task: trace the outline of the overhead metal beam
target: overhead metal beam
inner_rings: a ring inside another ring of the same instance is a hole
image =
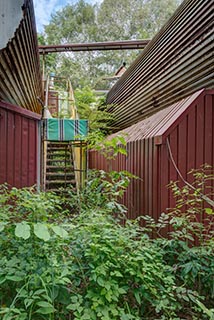
[[[131,50],[142,49],[146,47],[150,40],[148,39],[144,39],[142,40],[138,40],[116,41],[106,42],[84,43],[75,43],[59,45],[43,45],[39,46],[39,53],[42,54],[57,53],[62,52],[66,52],[91,51],[95,51],[116,50]]]

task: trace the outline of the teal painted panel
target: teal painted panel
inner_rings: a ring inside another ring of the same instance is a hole
[[[83,120],[57,119],[46,119],[45,122],[45,136],[48,141],[67,141],[82,140],[87,136],[88,132],[88,120]]]
[[[48,119],[47,122],[47,140],[59,141],[58,140],[60,139],[59,128],[59,121],[56,119]],[[49,121],[50,120],[52,121]]]
[[[84,137],[87,136],[88,132],[88,120],[79,120],[79,134]]]

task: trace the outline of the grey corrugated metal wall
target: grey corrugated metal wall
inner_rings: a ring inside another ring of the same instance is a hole
[[[7,45],[0,49],[0,100],[2,100],[22,107],[37,113],[41,113],[41,105],[38,100],[43,98],[42,85],[42,81],[40,71],[39,57],[37,39],[33,2],[32,0],[15,1],[11,0],[2,0],[0,7],[0,19],[4,26],[3,30],[9,38],[7,40],[4,36],[0,46]],[[14,15],[12,14],[8,14],[13,10]],[[11,19],[8,23],[7,19]],[[14,30],[16,32],[12,34]]]
[[[123,75],[110,91],[107,97],[107,102],[110,106],[108,111],[114,114],[114,120],[111,124],[115,131],[125,128],[162,109],[198,90],[204,88],[214,88],[214,23],[214,4],[213,0],[185,0],[172,17],[155,37],[149,43],[142,53]]]

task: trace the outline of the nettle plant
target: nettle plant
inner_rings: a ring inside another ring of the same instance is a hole
[[[157,224],[150,216],[141,217],[146,221],[146,232],[153,232],[158,237],[162,237],[161,231],[171,226],[169,236],[174,239],[180,240],[184,240],[186,244],[191,246],[195,244],[202,245],[213,244],[214,238],[214,201],[212,200],[214,195],[214,175],[212,167],[208,165],[203,165],[199,170],[192,170],[188,173],[193,183],[182,184],[178,181],[172,181],[168,187],[171,191],[175,199],[175,207],[166,209],[166,212],[162,213]]]
[[[199,309],[203,311],[208,316],[208,319],[214,319],[214,232],[214,208],[213,203],[214,179],[213,168],[207,165],[203,165],[199,170],[192,170],[189,174],[193,182],[180,186],[180,182],[171,182],[169,186],[175,198],[176,202],[175,208],[169,209],[167,213],[162,213],[157,223],[149,216],[142,217],[146,222],[145,232],[156,237],[156,241],[164,250],[164,258],[167,264],[172,266],[177,280],[177,284],[183,284],[186,288],[190,288],[199,295],[206,305],[203,304],[201,300],[195,299],[195,302]],[[168,230],[168,240],[162,236],[162,230]]]
[[[213,174],[210,168],[204,167],[199,171],[192,171],[194,179],[193,188],[189,186],[180,187],[178,183],[172,183],[171,187],[176,199],[176,207],[161,216],[157,223],[148,217],[143,217],[148,222],[144,228],[140,226],[139,221],[142,217],[134,221],[126,220],[124,214],[125,208],[118,203],[118,199],[123,195],[132,177],[128,172],[116,172],[92,171],[85,188],[75,195],[73,190],[67,191],[67,198],[50,193],[36,192],[34,188],[10,189],[4,184],[0,190],[0,319],[7,320],[113,320],[150,320],[213,319],[214,269],[213,210],[210,205],[212,198]],[[163,238],[161,232],[166,227],[169,231],[169,239]],[[208,198],[209,206],[203,200]],[[207,222],[202,224],[202,217]],[[150,232],[157,237],[150,237]]]
[[[130,173],[126,171],[122,171],[118,172],[116,171],[106,172],[102,170],[88,170],[88,177],[84,188],[77,193],[72,189],[67,189],[68,197],[69,201],[65,200],[65,202],[71,211],[78,213],[87,211],[89,209],[100,210],[101,212],[105,211],[111,214],[117,214],[122,215],[128,210],[119,201],[122,197],[126,191],[126,190],[132,179],[136,179],[136,177]]]
[[[0,189],[0,245],[1,249],[0,256],[0,319],[7,320],[15,319],[19,320],[32,319],[53,319],[56,300],[59,306],[58,313],[62,309],[63,301],[62,295],[67,288],[68,280],[66,276],[67,272],[67,268],[63,263],[64,256],[66,255],[65,240],[69,235],[62,224],[62,216],[59,215],[60,209],[60,200],[56,195],[48,193],[37,193],[34,188],[15,189],[15,188],[9,189],[7,185],[3,185]]]
[[[95,150],[99,152],[101,154],[108,160],[114,160],[118,154],[120,154],[127,155],[125,135],[123,134],[118,135],[113,137],[110,139],[106,138],[104,134],[101,130],[96,130],[91,132],[90,132],[86,140],[88,147],[89,150]]]
[[[59,212],[59,197],[51,194],[40,193],[38,194],[27,188],[20,190],[14,188],[10,190],[4,185],[1,190],[1,198],[0,213],[1,221],[0,244],[1,248],[0,257],[0,317],[4,320],[35,320],[98,319],[103,320],[118,319],[149,319],[149,315],[156,315],[161,319],[170,318],[180,307],[175,298],[174,276],[170,274],[171,267],[164,265],[162,255],[156,245],[151,244],[149,238],[142,235],[137,224],[128,223],[124,226],[102,205],[82,210],[80,214],[75,216],[68,220],[67,211],[62,220],[63,212]],[[110,185],[103,184],[102,188],[106,193],[106,205],[110,203]],[[113,176],[114,185],[119,177]],[[47,218],[44,209],[45,205],[47,209]],[[61,213],[58,220],[57,213]]]

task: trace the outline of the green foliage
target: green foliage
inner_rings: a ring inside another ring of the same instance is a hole
[[[0,186],[0,205],[1,209],[0,214],[0,219],[5,223],[18,222],[22,222],[25,218],[26,222],[27,220],[35,222],[40,221],[47,222],[45,221],[51,220],[58,219],[58,213],[61,209],[60,205],[61,201],[59,197],[54,194],[48,193],[37,193],[35,187],[28,188],[18,189],[14,187],[10,189],[8,185],[5,184]]]
[[[101,28],[101,32],[102,36],[105,40],[120,40],[141,39],[150,38],[154,36],[174,12],[176,8],[181,1],[165,0],[161,0],[157,1],[151,0],[146,1],[138,0],[123,0],[123,2],[116,2],[113,0],[103,0],[98,11],[98,22]]]
[[[170,216],[171,218],[170,223],[173,227],[174,230],[172,234],[173,238],[184,239],[192,245],[195,238],[197,243],[202,246],[207,244],[214,236],[214,218],[213,211],[214,207],[207,207],[213,204],[211,199],[213,192],[213,169],[209,165],[205,165],[197,170],[192,170],[189,174],[189,178],[193,181],[191,185],[185,185],[180,187],[178,182],[173,182],[169,185],[175,198],[176,204],[175,208],[170,210]]]
[[[92,209],[84,210],[69,223],[63,223],[64,233],[61,226],[53,226],[49,223],[37,222],[34,226],[35,231],[29,235],[29,227],[26,235],[26,225],[31,226],[30,217],[25,221],[8,225],[1,231],[0,236],[1,253],[0,258],[0,295],[1,307],[0,312],[4,320],[13,319],[66,319],[69,313],[71,319],[140,319],[148,314],[156,314],[160,318],[164,315],[170,317],[180,305],[175,302],[174,277],[170,273],[170,268],[163,263],[162,254],[157,246],[150,241],[148,237],[141,234],[137,225],[129,223],[123,226],[103,208],[102,210]],[[22,229],[24,236],[19,236]]]
[[[142,218],[146,221],[145,231],[157,236],[157,240],[164,251],[164,258],[167,264],[173,267],[177,282],[177,285],[182,285],[193,290],[199,294],[205,301],[206,306],[196,298],[194,301],[201,310],[212,319],[214,306],[213,302],[214,292],[214,219],[213,208],[207,207],[213,194],[213,170],[209,165],[204,165],[198,170],[192,170],[189,174],[189,178],[192,184],[180,186],[178,182],[171,182],[170,187],[174,195],[176,204],[175,208],[170,209],[168,214],[163,213],[160,217],[157,223],[152,218],[147,216]],[[162,234],[169,235],[169,239],[164,238]],[[207,306],[212,309],[210,311]]]
[[[126,147],[126,143],[125,136],[121,135],[116,135],[112,138],[110,139],[105,137],[105,136],[101,130],[98,130],[90,132],[87,138],[87,143],[88,149],[96,150],[108,160],[110,160],[115,159],[118,154],[127,155]]]
[[[111,214],[122,214],[122,216],[126,212],[126,208],[117,201],[122,198],[131,180],[136,178],[135,176],[126,171],[116,172],[117,171],[112,171],[108,173],[102,170],[90,170],[88,173],[88,178],[86,182],[86,186],[76,194],[72,189],[67,191],[69,200],[66,207],[70,207],[71,212],[83,212],[94,209],[100,212],[105,212]]]
[[[94,132],[96,130],[102,130],[102,132],[106,132],[108,129],[108,122],[113,119],[112,118],[112,114],[111,116],[107,111],[103,110],[101,106],[103,102],[103,98],[98,98],[90,87],[84,87],[83,89],[79,89],[75,90],[75,99],[78,112],[80,118],[83,119],[87,119],[89,122],[89,130],[90,132]]]
[[[156,245],[151,243],[148,238],[140,234],[136,225],[127,223],[125,226],[120,226],[115,219],[108,215],[99,213],[93,210],[86,213],[81,214],[77,219],[79,227],[73,230],[73,239],[71,247],[74,262],[72,284],[76,283],[78,287],[78,295],[73,295],[72,302],[68,307],[73,313],[74,319],[136,319],[147,318],[146,314],[163,314],[168,315],[173,314],[177,307],[176,303],[172,306],[175,299],[173,286],[174,282],[174,278],[170,274],[170,269],[162,263],[162,255]]]
[[[55,71],[57,67],[58,61],[60,59],[57,55],[53,55],[54,54],[50,55],[45,55],[41,56],[40,54],[40,67],[42,71],[43,69],[43,63],[44,65],[44,70],[46,75],[50,73],[51,72],[55,72]],[[44,35],[40,34],[38,34],[38,44],[41,45],[47,45],[46,39],[45,39]]]
[[[118,198],[122,197],[131,179],[136,178],[126,172],[115,172],[91,171],[86,187],[76,196],[71,189],[65,198],[49,193],[36,192],[35,188],[26,188],[19,190],[15,188],[9,189],[6,184],[0,187],[0,319],[5,320],[65,320],[69,319],[74,320],[129,320],[156,320],[213,319],[214,271],[213,208],[201,205],[205,195],[209,198],[214,175],[207,166],[198,171],[191,172],[195,178],[194,189],[187,190],[187,186],[179,187],[178,183],[171,185],[176,197],[176,208],[167,213],[163,213],[157,222],[150,217],[141,217],[135,220],[126,220],[124,214],[126,209],[118,202]],[[209,223],[202,224],[197,215],[207,212],[210,218]],[[138,223],[143,218],[146,222],[145,227]],[[168,230],[170,239],[162,237]],[[198,243],[195,247],[193,235]]]
[[[54,44],[96,42],[120,40],[143,39],[152,37],[172,14],[181,1],[179,0],[161,0],[157,1],[131,0],[116,1],[110,0],[104,0],[99,4],[90,4],[83,0],[80,0],[76,2],[68,5],[53,15],[49,24],[45,28],[43,39],[39,39],[48,44]],[[122,51],[68,53],[57,55],[53,54],[53,64],[57,69],[58,73],[66,78],[70,77],[74,88],[82,88],[89,85],[101,89],[109,89],[109,83],[102,81],[103,76],[112,76],[125,60],[128,67],[141,51],[137,50],[134,51],[124,50]],[[49,54],[47,61],[49,70],[50,66]]]

